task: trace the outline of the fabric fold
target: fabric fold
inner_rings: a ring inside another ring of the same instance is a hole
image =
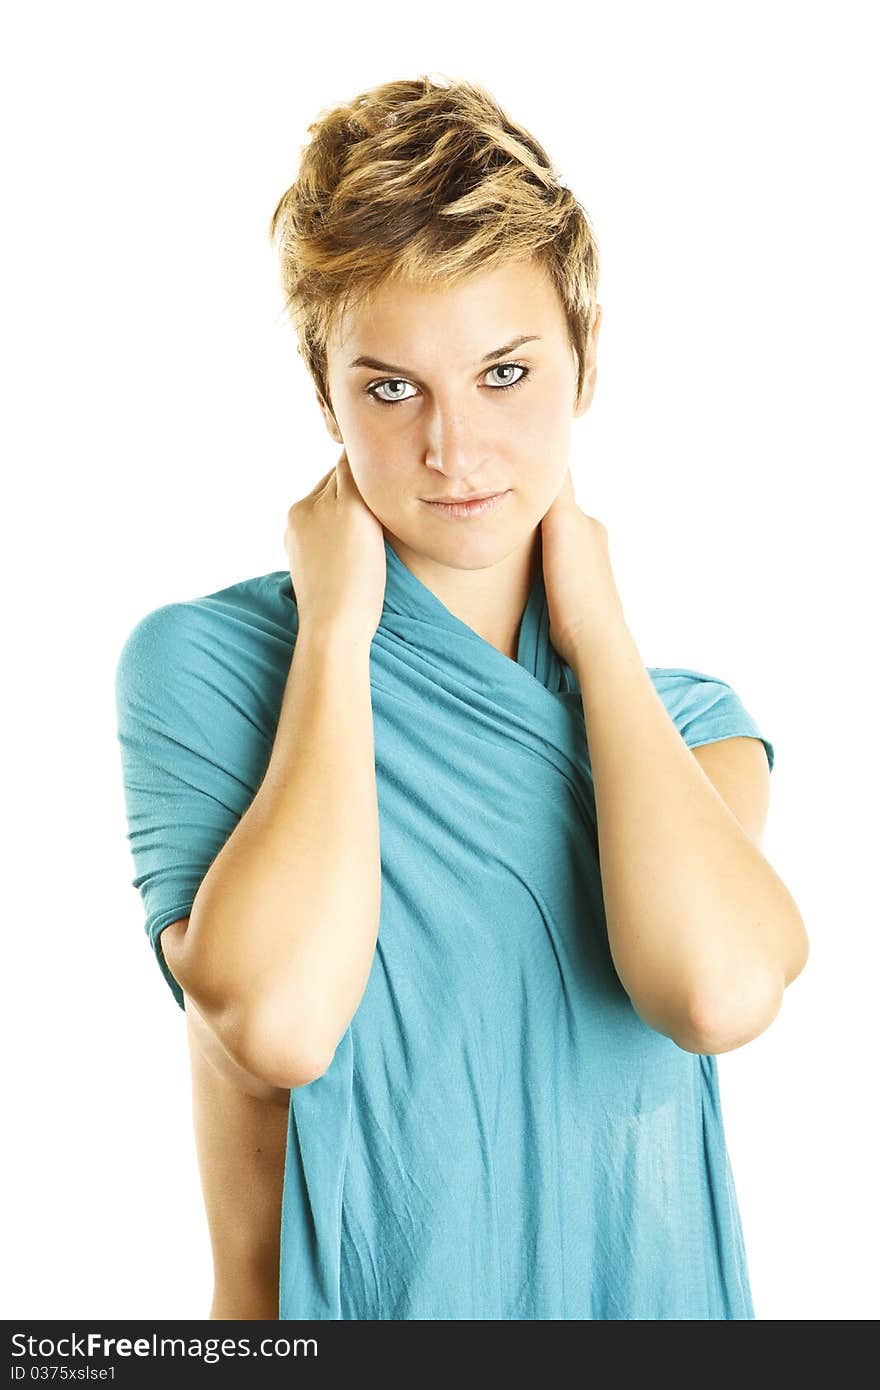
[[[592,779],[578,680],[552,647],[541,564],[537,565],[512,661],[458,619],[402,562],[386,538],[386,600],[369,655],[383,884],[379,936],[364,995],[323,1076],[291,1092],[282,1207],[279,1318],[287,1319],[753,1318],[742,1231],[723,1133],[716,1059],[685,1052],[638,1017],[612,965],[604,913]],[[298,625],[291,574],[280,571],[157,612],[129,637],[116,677],[131,844],[147,914],[146,928],[161,965],[161,931],[209,865],[258,787],[271,745]],[[648,667],[671,718],[690,746],[735,734],[764,738],[730,685],[700,671]],[[174,662],[148,679],[143,652],[158,645]]]

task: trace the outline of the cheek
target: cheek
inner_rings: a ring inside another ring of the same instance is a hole
[[[547,392],[542,399],[535,398],[530,404],[530,408],[517,413],[516,419],[508,421],[498,443],[540,487],[540,479],[554,479],[568,453],[570,444],[571,420],[561,408],[558,393]]]
[[[368,441],[360,439],[356,463],[353,471],[358,488],[368,505],[380,505],[387,510],[403,499],[405,486],[412,477],[411,457],[389,445],[389,440],[377,438]]]

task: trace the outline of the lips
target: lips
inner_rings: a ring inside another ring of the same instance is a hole
[[[507,489],[499,492],[450,501],[422,499],[440,515],[450,518],[461,518],[476,517],[500,507],[510,490]]]
[[[471,494],[459,497],[443,497],[432,499],[422,499],[433,503],[458,504],[465,504],[483,500],[487,498],[499,495],[502,490],[495,490],[480,494]]]

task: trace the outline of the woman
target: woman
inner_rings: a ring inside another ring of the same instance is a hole
[[[337,464],[288,512],[288,568],[152,612],[134,628],[119,660],[117,693],[130,837],[151,943],[189,1027],[199,1154],[215,1260],[214,1317],[385,1319],[753,1319],[742,1233],[721,1119],[715,1054],[744,1045],[768,1026],[809,953],[799,909],[760,851],[774,750],[729,684],[692,669],[644,668],[614,581],[605,527],[577,507],[569,469],[570,421],[589,409],[596,377],[598,252],[586,216],[538,144],[477,85],[420,80],[388,83],[322,115],[273,219],[289,306],[329,433],[342,448]]]

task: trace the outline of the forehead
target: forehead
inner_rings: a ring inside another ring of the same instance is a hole
[[[397,350],[398,357],[423,345],[439,350],[461,345],[462,351],[477,353],[525,332],[547,338],[567,330],[562,302],[545,268],[530,260],[515,260],[487,271],[478,272],[456,285],[435,285],[396,278],[387,282],[360,305],[350,308],[337,319],[328,342],[328,353],[347,354]]]

